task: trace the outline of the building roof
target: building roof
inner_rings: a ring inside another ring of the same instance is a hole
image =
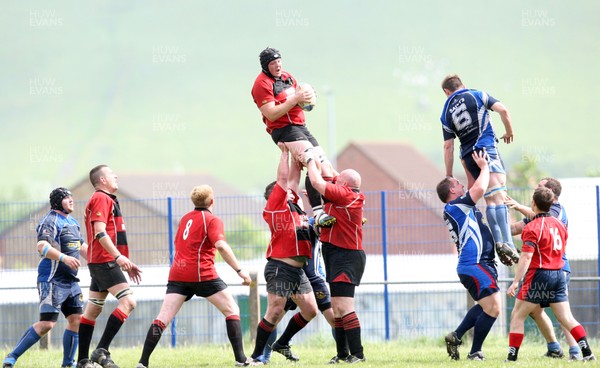
[[[154,198],[179,197],[188,198],[192,189],[196,186],[203,184],[210,185],[214,191],[215,197],[236,196],[244,195],[244,193],[208,173],[181,173],[177,174],[165,173],[120,173],[118,179],[120,196],[125,196],[129,198]]]
[[[367,197],[363,214],[368,219],[363,238],[363,246],[368,247],[370,254],[378,254],[383,251],[380,245],[384,243],[383,236],[379,231],[383,225],[382,214],[385,214],[386,232],[385,244],[388,254],[414,255],[421,254],[442,254],[455,253],[456,249],[450,241],[447,228],[442,218],[443,204],[435,194],[435,187],[444,176],[443,172],[414,147],[403,142],[351,142],[338,156],[337,165],[339,171],[350,168],[357,170],[362,178],[361,189]]]
[[[343,156],[346,151],[353,149],[360,151],[370,162],[374,166],[387,175],[391,179],[399,185],[394,188],[379,188],[385,190],[389,189],[420,190],[429,190],[434,189],[439,181],[444,177],[444,173],[431,161],[410,144],[401,142],[351,142],[340,154],[338,158]],[[363,183],[369,178],[363,177]]]

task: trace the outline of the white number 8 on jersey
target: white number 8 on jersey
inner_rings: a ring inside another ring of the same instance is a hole
[[[192,225],[193,221],[191,218],[186,224],[185,229],[182,235],[184,241],[185,240],[188,238],[191,225]]]

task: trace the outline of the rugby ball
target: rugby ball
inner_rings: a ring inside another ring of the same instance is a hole
[[[311,87],[308,83],[300,82],[296,90],[296,93],[301,92],[308,91],[312,91],[312,97],[309,102],[306,102],[300,103],[297,105],[305,111],[311,111],[314,107],[316,104],[316,94],[312,86]]]

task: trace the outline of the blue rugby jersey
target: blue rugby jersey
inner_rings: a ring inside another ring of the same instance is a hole
[[[448,227],[451,236],[456,245],[458,253],[458,266],[465,265],[470,265],[487,262],[493,262],[495,255],[494,241],[490,230],[481,213],[477,208],[471,197],[469,191],[463,196],[458,198],[450,202],[445,205],[443,217]]]
[[[550,215],[556,218],[562,222],[568,230],[568,220],[566,212],[563,206],[558,202],[554,202],[551,206],[549,211]],[[566,249],[563,255],[564,266],[561,270],[571,273],[570,264],[566,255]],[[523,219],[524,224],[530,223],[531,219],[526,218]]]
[[[460,142],[460,157],[461,159],[471,152],[476,148],[495,147],[497,142],[491,121],[489,111],[494,103],[499,101],[482,91],[470,89],[462,89],[455,92],[446,100],[441,117],[444,141],[458,137]]]
[[[70,216],[66,216],[51,209],[41,221],[37,227],[37,237],[38,241],[44,240],[53,245],[60,244],[60,251],[66,255],[79,259],[81,245],[83,242],[78,222]],[[77,277],[77,271],[73,270],[63,263],[56,260],[41,257],[38,267],[38,282],[54,282],[62,284],[67,284],[80,281]]]

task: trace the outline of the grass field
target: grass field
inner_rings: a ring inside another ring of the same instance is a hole
[[[449,360],[442,339],[418,339],[407,341],[396,341],[385,343],[364,343],[367,361],[360,364],[365,367],[474,367],[484,365],[488,367],[503,367],[507,352],[507,338],[490,336],[483,347],[487,362],[473,362],[465,359],[471,343],[467,342],[460,348],[461,360],[457,362]],[[157,348],[151,358],[150,363],[152,368],[199,367],[234,367],[233,354],[229,345],[205,345],[173,349]],[[333,341],[325,337],[319,337],[306,342],[293,346],[293,352],[301,357],[298,363],[290,363],[282,356],[274,353],[269,366],[324,366],[335,353]],[[526,338],[520,351],[518,367],[560,367],[579,363],[569,363],[566,359],[556,360],[542,357],[545,351],[545,343]],[[18,368],[60,367],[62,352],[57,349],[42,352],[36,348],[25,353],[17,363]],[[111,353],[116,363],[122,368],[136,367],[142,347],[125,349],[112,349]],[[251,354],[251,344],[247,341],[245,348],[247,354]],[[592,349],[598,349],[598,341],[591,341]],[[585,365],[600,366],[599,362],[589,362]],[[8,350],[4,349],[2,353],[6,354]]]

